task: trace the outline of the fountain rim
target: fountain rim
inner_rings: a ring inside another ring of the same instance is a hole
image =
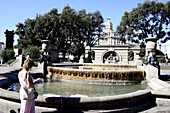
[[[56,67],[52,67],[48,66],[47,69],[54,68],[62,70],[73,71],[82,71],[93,72],[97,71],[95,72],[99,71],[97,72],[145,72],[142,70],[137,70],[139,71],[135,70],[94,70],[80,69],[76,69],[66,68]]]
[[[94,66],[99,67],[97,66],[110,67],[123,67],[127,68],[128,67],[135,68],[139,67],[137,65],[127,64],[96,64],[88,63],[84,63],[82,64],[78,64],[80,65],[75,64],[61,65],[49,66],[47,67],[48,69],[52,67],[58,69],[68,70],[81,71],[94,71],[107,72],[105,71],[110,72],[119,72],[126,71],[124,72],[128,71],[127,72],[131,71],[135,72],[136,70],[93,70],[81,69],[77,69],[63,68],[61,67],[68,66]],[[137,70],[139,71],[144,71],[142,70]]]

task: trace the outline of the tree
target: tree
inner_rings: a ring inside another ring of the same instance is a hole
[[[84,50],[84,44],[86,41],[87,45],[94,46],[96,37],[100,34],[101,30],[101,24],[103,23],[103,19],[102,16],[99,11],[97,11],[93,13],[86,13],[86,10],[76,11],[67,5],[63,10],[61,14],[59,14],[57,9],[52,9],[50,12],[43,15],[37,15],[35,19],[28,19],[23,23],[19,23],[15,26],[18,28],[16,29],[15,33],[18,34],[19,38],[18,40],[19,48],[27,49],[30,45],[32,46],[36,46],[40,47],[41,45],[41,40],[43,40],[47,38],[52,43],[56,45],[58,49],[58,52],[62,52],[64,57],[62,58],[65,58],[66,53],[72,53],[79,56],[80,57],[83,53],[84,52],[79,50]],[[79,52],[77,53],[79,54],[75,54],[75,51]],[[74,45],[75,49],[72,49]]]
[[[60,16],[60,20],[62,35],[62,37],[61,37],[64,41],[62,48],[62,50],[61,50],[64,55],[64,57],[66,53],[70,54],[70,53],[74,55],[74,54],[79,56],[78,57],[79,59],[82,54],[84,49],[83,43],[86,42],[88,46],[93,46],[95,41],[96,35],[101,34],[98,32],[101,32],[101,24],[103,23],[103,19],[99,11],[97,11],[94,13],[86,13],[86,10],[82,10],[78,12],[68,6],[66,6],[63,10]],[[77,51],[77,54],[75,54],[75,51]]]
[[[62,37],[64,41],[62,50],[60,50],[64,53],[64,57],[67,52],[69,55],[70,51],[69,50],[71,45],[72,45],[74,38],[76,38],[74,34],[74,32],[76,28],[76,23],[75,25],[76,20],[75,19],[77,15],[76,16],[76,11],[68,6],[66,6],[63,10],[60,16],[60,22],[62,30],[62,35],[61,39]]]
[[[15,32],[19,37],[18,42],[19,48],[26,48],[27,44],[27,40],[25,38],[25,27],[23,23],[19,23],[16,25],[17,29],[16,28]]]
[[[86,26],[85,28],[85,32],[84,33],[86,37],[86,41],[87,45],[91,47],[95,45],[96,43],[96,38],[99,37],[102,27],[101,29],[102,26],[101,25],[103,22],[103,18],[100,12],[98,11],[97,11],[93,13],[88,13],[84,18],[84,22]]]
[[[15,32],[19,37],[18,42],[19,48],[24,48],[25,50],[28,46],[32,45],[33,46],[41,46],[41,40],[45,40],[50,32],[53,30],[53,37],[55,38],[50,38],[49,40],[54,43],[59,44],[58,39],[57,40],[59,33],[59,25],[58,27],[59,20],[58,15],[59,17],[58,11],[57,9],[53,9],[48,13],[44,14],[43,16],[41,15],[37,15],[35,19],[29,19],[29,18],[25,20],[24,24],[22,23],[18,23],[16,26],[17,28]]]
[[[11,49],[4,49],[1,53],[1,58],[2,56],[3,63],[7,63],[9,60],[14,59],[15,52]]]
[[[30,56],[30,58],[37,59],[40,57],[40,51],[41,47],[34,46],[30,46],[25,50],[25,54]]]
[[[169,12],[170,6],[170,1],[169,1],[165,4],[164,4],[160,2],[151,1],[153,2],[147,1],[142,4],[138,4],[138,7],[133,9],[131,12],[125,12],[120,23],[117,28],[117,32],[120,34],[121,34],[122,39],[125,37],[132,42],[138,43],[140,41],[144,41],[144,39],[151,36],[151,37],[155,37],[159,39],[165,38],[164,37],[167,35],[169,35],[169,31],[167,31],[170,20],[170,16]]]

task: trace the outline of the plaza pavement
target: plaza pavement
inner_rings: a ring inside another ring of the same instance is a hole
[[[156,98],[156,100],[157,106],[152,108],[148,110],[143,111],[140,113],[170,113],[170,88],[164,88],[166,89],[162,89],[165,91],[160,91],[160,93],[163,93],[169,96],[166,98]],[[160,69],[160,75],[165,75],[163,76],[167,75],[165,76],[170,76],[170,64],[166,65],[165,64],[161,64],[160,67],[161,71]],[[169,81],[165,81],[170,84],[170,80]]]
[[[157,106],[147,110],[140,112],[143,113],[170,113],[170,94],[169,90],[164,90],[164,93],[169,95],[169,97],[167,98],[157,98],[156,100]],[[5,75],[3,74],[8,73],[14,71],[19,70],[22,68],[20,67],[12,66],[4,65],[0,65],[0,78],[2,77],[1,75]],[[168,65],[166,65],[162,64],[161,66],[160,75],[166,75],[170,76],[170,64]],[[33,67],[34,68],[30,71],[34,73],[40,72],[39,71],[37,67]],[[165,81],[169,83],[170,83],[170,79],[169,81]],[[2,113],[4,112],[0,110],[0,113],[2,112]],[[90,110],[89,113],[92,113]],[[104,111],[107,112],[107,111],[108,110]],[[88,112],[89,111],[85,112],[88,113]],[[93,112],[95,113],[95,111]]]

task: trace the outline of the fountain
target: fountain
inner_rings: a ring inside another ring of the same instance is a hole
[[[115,96],[110,95],[97,97],[82,97],[78,96],[70,97],[45,96],[39,96],[37,100],[36,101],[36,105],[43,107],[53,108],[57,108],[57,112],[63,112],[69,110],[80,112],[91,110],[111,111],[128,112],[138,112],[152,107],[155,106],[155,102],[156,98],[154,95],[152,95],[151,91],[145,90],[141,90],[133,92],[119,95]],[[74,69],[70,69],[58,67],[53,67],[47,66],[48,56],[48,49],[47,51],[48,45],[47,46],[48,40],[43,40],[42,48],[41,61],[43,61],[43,68],[44,78],[46,75],[48,70],[49,75],[51,75],[56,76],[60,78],[64,78],[74,80],[74,79],[78,80],[91,81],[105,82],[112,83],[122,82],[127,83],[139,83],[144,80],[145,80],[145,71],[147,74],[146,76],[150,76],[150,74],[155,73],[154,77],[159,75],[157,73],[157,68],[151,66],[146,70],[96,70]],[[138,66],[136,65],[125,64],[120,64],[120,62],[126,62],[126,64],[128,54],[127,56],[128,51],[123,51],[122,52],[115,48],[110,48],[114,46],[108,46],[109,48],[108,50],[104,50],[104,54],[101,54],[102,58],[100,58],[96,59],[98,56],[94,59],[92,60],[96,62],[100,59],[100,64],[82,64],[82,66],[86,66],[113,67],[122,67],[135,68]],[[15,102],[19,102],[19,93],[13,92],[9,93],[9,91],[0,88],[0,97],[7,100]],[[113,59],[108,59],[109,61],[105,60],[105,58],[107,58],[111,55],[116,58],[114,62]],[[124,47],[128,50],[128,45],[124,45],[120,47]],[[150,69],[154,69],[152,73],[148,73]],[[147,77],[149,80],[154,82],[151,78]],[[119,42],[116,38],[116,45]],[[120,45],[117,45],[113,47],[117,47]],[[99,50],[97,47],[94,49]],[[124,49],[120,48],[118,49],[122,50]],[[121,53],[127,53],[125,54],[120,55],[122,54]],[[136,51],[135,54],[137,53]],[[107,62],[109,63],[104,63]]]
[[[52,95],[46,96],[39,96],[37,100],[36,101],[36,105],[38,106],[52,108],[57,108],[57,112],[67,112],[67,110],[77,112],[82,112],[91,110],[100,111],[108,111],[137,112],[150,108],[154,106],[155,106],[155,96],[153,96],[151,92],[147,90],[140,90],[134,92],[113,96],[110,95],[97,97],[82,97],[78,96],[70,97],[57,97]],[[72,69],[67,69],[55,67],[47,67],[48,72],[51,74],[61,76],[72,79],[86,79],[91,80],[106,81],[110,82],[125,81],[131,82],[129,81],[135,81],[141,82],[144,78],[145,80],[144,70],[140,71],[140,70],[136,71],[130,70],[129,71],[119,70],[113,71],[115,70],[92,70],[94,71],[86,70],[80,70],[80,71]],[[15,102],[19,102],[19,93],[14,92],[10,92],[6,90],[0,88],[1,99],[2,98],[11,101]],[[122,67],[136,68],[136,65],[107,64],[82,64],[85,66],[97,66],[102,67],[100,66],[107,67],[119,67],[124,68]]]
[[[111,69],[109,70],[102,70],[96,69],[98,70],[90,69],[91,70],[83,69],[73,69],[57,67],[48,67],[47,69],[49,73],[49,75],[51,75],[55,76],[59,78],[70,79],[74,79],[90,81],[94,81],[112,83],[118,84],[119,83],[139,83],[143,80],[145,79],[145,74],[143,70],[137,70],[136,65],[125,65],[103,64],[83,64],[83,66],[88,66],[89,68],[97,66],[100,67],[106,67],[104,68],[110,67]],[[117,67],[126,69],[131,68],[135,69],[133,70],[111,70]]]

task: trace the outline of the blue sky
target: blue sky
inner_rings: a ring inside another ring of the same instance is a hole
[[[2,0],[0,3],[0,42],[4,42],[5,37],[4,33],[6,29],[15,31],[16,27],[16,23],[17,25],[19,22],[23,23],[27,18],[34,19],[35,19],[37,13],[38,14],[43,14],[47,13],[54,8],[57,8],[59,12],[60,13],[61,13],[64,7],[68,5],[77,11],[84,9],[86,9],[87,12],[91,12],[100,11],[104,19],[105,22],[108,16],[109,18],[110,16],[111,21],[113,24],[113,30],[116,31],[116,28],[118,24],[119,24],[124,13],[126,11],[130,12],[133,8],[136,8],[138,3],[142,3],[146,1],[144,0]],[[14,44],[18,44],[17,43],[18,36],[16,35],[15,34],[14,39],[15,40]],[[165,3],[169,1],[167,0],[157,0],[158,2],[162,2]]]

